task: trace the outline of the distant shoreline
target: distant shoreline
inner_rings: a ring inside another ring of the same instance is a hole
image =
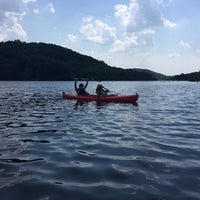
[[[169,76],[146,69],[135,68],[129,69],[125,69],[114,67],[107,65],[104,61],[100,61],[95,59],[90,56],[83,55],[72,50],[59,46],[51,44],[41,43],[27,43],[16,40],[17,41],[0,42],[0,81],[59,81],[74,80],[74,77],[86,77],[90,80],[111,81],[148,81],[167,80],[190,81],[200,81],[200,72],[194,72],[186,74],[182,74],[173,76]]]

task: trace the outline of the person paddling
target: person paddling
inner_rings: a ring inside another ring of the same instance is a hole
[[[77,87],[77,79],[75,79],[74,85],[75,91],[76,91],[78,95],[83,95],[81,96],[89,95],[89,94],[86,90],[86,89],[88,85],[88,80],[87,80],[85,85],[82,83],[79,84],[79,87]]]
[[[96,90],[97,95],[100,96],[107,96],[107,93],[110,91],[102,85],[100,84],[98,84]]]

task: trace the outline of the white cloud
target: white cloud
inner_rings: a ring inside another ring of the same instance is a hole
[[[112,44],[111,52],[123,51],[128,50],[132,48],[142,47],[147,46],[154,46],[154,41],[153,36],[155,33],[155,31],[151,29],[144,29],[143,31],[137,32],[131,34],[129,33],[125,33],[122,39],[116,39],[113,45]]]
[[[176,25],[176,23],[174,23],[162,17],[163,23],[165,27],[174,28]]]
[[[19,39],[23,41],[26,41],[27,39],[27,35],[25,31],[23,29],[22,24],[21,26],[20,21],[23,17],[25,13],[6,12],[5,12],[4,15],[3,24],[2,22],[0,26],[1,30],[0,33],[1,37],[1,41],[4,40],[10,40]]]
[[[115,41],[111,49],[111,53],[112,52],[124,51],[130,48],[136,47],[138,44],[137,39],[138,39],[136,35],[134,34],[130,35],[132,36],[125,36],[123,40],[118,40],[120,39],[115,40]]]
[[[72,34],[68,34],[68,40],[72,42],[76,42],[78,39],[77,35]]]
[[[154,46],[155,44],[154,40],[154,36],[156,33],[156,28],[161,27],[169,27],[171,28],[176,26],[176,24],[162,17],[162,10],[165,5],[163,0],[130,0],[129,4],[127,5],[122,4],[118,4],[114,7],[115,11],[114,15],[119,22],[119,23],[124,30],[123,36],[124,38],[120,40],[115,41],[114,48],[116,50],[126,50],[125,46],[126,47],[128,48],[133,47]],[[128,43],[129,39],[131,35],[134,35],[135,39],[134,43],[130,42],[130,46]]]
[[[154,38],[155,31],[151,29],[144,29],[144,30],[136,34],[138,34],[138,42],[140,45],[141,46],[153,46],[155,45]]]
[[[26,32],[24,31],[22,26],[19,22],[23,17],[26,14],[24,13],[18,14],[14,13],[10,12],[12,13],[7,12],[6,15],[8,17],[9,21],[13,22],[12,23],[12,26],[8,27],[8,31],[9,31],[11,35],[16,35],[20,38],[18,39],[26,40],[27,36]]]
[[[80,30],[87,40],[95,43],[104,44],[106,43],[111,45],[110,51],[113,52],[130,50],[131,48],[135,49],[136,48],[150,46],[155,46],[155,40],[156,30],[159,28],[172,28],[176,26],[176,24],[163,17],[163,9],[167,4],[170,0],[130,0],[128,4],[118,4],[114,6],[114,16],[119,26],[111,27],[100,20],[96,20],[91,16],[83,19],[83,24]]]
[[[36,0],[3,0],[5,1],[0,0],[0,41],[10,40],[19,39],[23,41],[26,41],[27,39],[27,34],[23,28],[21,24],[21,22],[23,18],[26,14],[27,4],[31,2],[36,2]]]
[[[130,1],[129,5],[127,5],[119,4],[115,6],[115,11],[114,15],[119,21],[121,25],[125,28],[127,32],[135,32],[140,31],[143,29],[151,28],[159,26],[163,26],[162,15],[161,10],[162,12],[162,5],[160,1],[154,0],[148,0],[150,1],[144,0],[130,0]]]
[[[33,11],[35,14],[39,14],[39,10],[38,9],[34,9]]]
[[[55,9],[53,4],[51,2],[50,4],[49,2],[48,7],[51,13],[55,13]]]
[[[104,44],[109,43],[114,41],[116,37],[116,29],[112,27],[110,27],[105,23],[100,20],[93,20],[91,17],[89,20],[83,19],[83,23],[84,22],[80,30],[80,32],[84,35],[86,39],[95,43]],[[88,23],[85,23],[86,22]]]
[[[109,26],[100,20],[96,20],[91,16],[83,19],[83,24],[80,30],[81,33],[85,36],[87,40],[97,43],[104,44],[109,42],[113,43],[110,51],[124,51],[127,49],[143,46],[153,46],[154,42],[155,28],[159,26],[164,27],[163,22],[161,11],[162,5],[162,1],[154,0],[147,1],[145,0],[130,0],[130,3],[127,5],[122,4],[118,4],[114,7],[115,11],[114,15],[118,22],[119,22],[120,26],[124,28],[122,33],[118,35],[123,37],[117,39],[117,33],[117,29]]]
[[[91,20],[95,19],[91,16],[87,17],[82,19],[83,23],[89,23],[93,21]]]
[[[182,40],[179,42],[179,44],[180,46],[186,49],[190,49],[191,47],[191,45],[189,43]]]
[[[114,16],[115,14],[115,16],[119,21],[122,26],[126,28],[131,25],[133,26],[136,25],[136,14],[138,13],[139,9],[139,8],[138,4],[134,1],[132,1],[129,6],[120,4],[118,4],[114,7],[115,11]]]

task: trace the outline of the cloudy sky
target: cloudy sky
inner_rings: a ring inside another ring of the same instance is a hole
[[[187,73],[200,70],[200,16],[199,12],[200,6],[200,0],[0,0],[0,41],[14,40],[18,39],[28,42],[40,42],[51,43],[67,47],[78,52],[104,61],[111,66],[126,68],[144,68],[169,75],[173,75],[182,73]]]

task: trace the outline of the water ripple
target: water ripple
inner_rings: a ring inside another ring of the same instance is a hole
[[[135,91],[141,95],[137,106],[126,104],[97,104],[93,102],[75,106],[76,102],[63,100],[61,95],[63,90],[71,91],[74,82],[17,82],[1,82],[0,89],[0,195],[6,199],[14,199],[17,195],[18,199],[39,199],[43,200],[52,199],[89,199],[93,200],[104,199],[135,199],[139,200],[148,199],[178,199],[182,200],[187,199],[198,200],[200,195],[200,176],[199,165],[200,149],[199,145],[200,141],[200,91],[199,84],[192,83],[158,82],[107,82],[112,90],[118,89],[120,93],[131,93]],[[90,83],[89,89],[94,88],[96,83]]]

